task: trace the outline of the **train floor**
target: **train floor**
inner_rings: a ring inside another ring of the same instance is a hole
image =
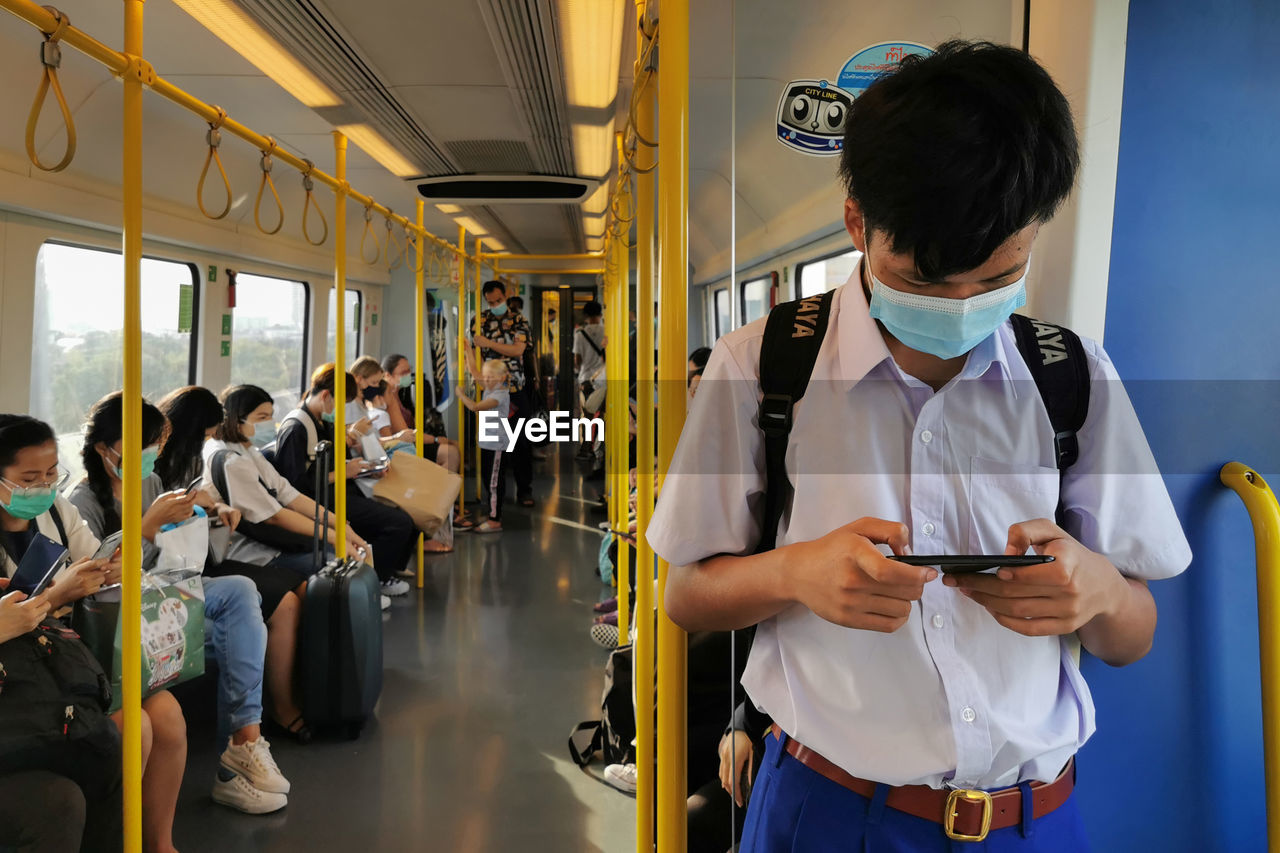
[[[219,751],[209,724],[192,721],[187,769],[179,801],[174,843],[182,853],[321,851],[445,851],[455,853],[522,850],[563,852],[628,850],[634,848],[634,800],[583,773],[569,759],[566,744],[570,729],[580,720],[598,716],[606,652],[588,639],[591,607],[605,592],[593,570],[601,537],[593,528],[606,517],[589,506],[599,484],[584,483],[573,462],[571,445],[560,445],[535,472],[536,508],[524,511],[509,495],[501,535],[459,534],[453,554],[427,556],[424,588],[397,599],[384,617],[385,681],[377,712],[357,741],[319,739],[303,747],[279,737],[271,739],[274,755],[292,786],[287,809],[270,816],[247,816],[212,803],[210,793]],[[474,495],[473,475],[465,484]]]

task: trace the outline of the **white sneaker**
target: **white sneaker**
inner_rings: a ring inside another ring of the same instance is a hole
[[[386,595],[380,595],[380,604],[381,610],[385,611],[390,609],[391,605],[391,599]]]
[[[637,769],[635,764],[613,764],[607,766],[604,771],[604,779],[611,786],[626,793],[635,794],[637,790]]]
[[[384,595],[395,597],[406,595],[410,590],[410,585],[404,580],[392,577],[381,583],[381,590]]]
[[[269,742],[262,736],[256,740],[237,745],[230,741],[220,760],[221,766],[234,773],[244,776],[254,788],[267,793],[287,794],[290,790],[290,783],[282,774],[271,754]]]
[[[262,791],[251,784],[245,777],[220,767],[220,773],[216,774],[211,796],[214,802],[237,810],[247,814],[265,814],[277,811],[285,807],[288,801],[285,794]],[[230,779],[222,779],[223,775],[229,775]]]

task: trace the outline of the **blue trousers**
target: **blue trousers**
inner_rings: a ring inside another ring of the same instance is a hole
[[[1034,821],[1025,813],[1022,825],[990,832],[984,842],[959,842],[947,838],[940,823],[925,820],[884,806],[889,787],[881,784],[872,799],[865,798],[822,776],[794,759],[771,734],[767,736],[764,760],[753,787],[739,853],[934,853],[1087,853],[1089,846],[1074,797],[1051,813]]]
[[[261,723],[263,709],[262,697],[267,631],[260,609],[260,596],[254,583],[247,577],[230,575],[203,579],[205,598],[206,640],[205,653],[216,660],[218,667],[218,725],[220,741],[225,741],[234,732],[246,726]]]

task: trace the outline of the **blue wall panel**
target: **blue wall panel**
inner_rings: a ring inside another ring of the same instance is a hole
[[[1091,660],[1085,668],[1098,706],[1100,730],[1081,755],[1082,805],[1098,850],[1251,851],[1265,849],[1254,549],[1248,519],[1239,498],[1218,484],[1217,470],[1235,458],[1259,468],[1274,486],[1280,486],[1280,157],[1280,5],[1263,0],[1131,0],[1105,344],[1132,396],[1196,556],[1190,570],[1179,578],[1152,585],[1161,612],[1155,649],[1144,662],[1117,671]]]

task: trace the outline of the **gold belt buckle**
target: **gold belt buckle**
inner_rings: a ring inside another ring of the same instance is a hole
[[[993,810],[991,795],[985,791],[968,789],[955,789],[950,792],[946,800],[943,824],[944,832],[949,839],[970,842],[979,842],[985,840],[990,828]],[[957,804],[961,799],[970,802],[981,802],[983,806],[983,815],[979,835],[968,835],[956,833],[954,829],[955,820],[958,816]]]

